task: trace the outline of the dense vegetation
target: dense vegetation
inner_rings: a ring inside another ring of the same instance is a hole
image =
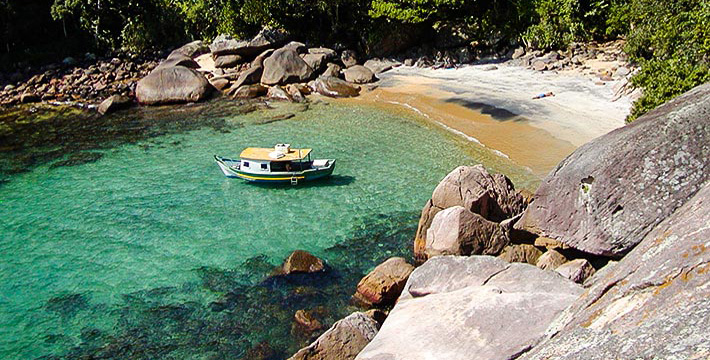
[[[85,52],[103,52],[121,48],[133,51],[155,48],[163,49],[196,38],[209,40],[221,32],[243,37],[250,36],[264,26],[283,27],[299,39],[319,44],[354,47],[376,55],[427,42],[439,47],[470,45],[489,50],[502,50],[521,44],[530,48],[551,49],[563,48],[572,42],[626,37],[628,42],[626,50],[632,60],[642,65],[642,71],[633,78],[634,83],[646,92],[634,107],[633,118],[698,84],[708,81],[708,57],[710,53],[710,0],[350,0],[61,0],[0,0],[0,64],[4,69],[8,64],[51,56],[57,57]]]

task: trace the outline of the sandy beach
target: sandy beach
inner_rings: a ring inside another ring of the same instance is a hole
[[[590,140],[624,125],[624,120],[631,107],[631,102],[627,97],[615,98],[613,89],[617,82],[610,82],[600,85],[590,78],[578,73],[542,73],[515,66],[503,65],[497,65],[497,70],[486,70],[491,65],[474,65],[453,69],[437,69],[401,67],[379,75],[381,81],[378,88],[348,101],[373,103],[382,106],[398,106],[407,108],[457,134],[486,147],[500,156],[507,157],[515,163],[530,168],[537,176],[544,177],[561,160],[575,149]],[[532,99],[536,94],[553,92],[556,96],[540,99]]]

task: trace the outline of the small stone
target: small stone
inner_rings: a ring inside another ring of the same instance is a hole
[[[494,65],[489,65],[485,67],[481,70],[485,71],[489,71],[498,70],[498,67]]]
[[[527,244],[520,244],[516,245],[510,245],[505,247],[502,252],[498,257],[506,261],[511,263],[516,262],[520,262],[535,265],[537,261],[542,254],[542,251],[536,248],[535,246]]]
[[[117,95],[113,95],[105,100],[100,104],[98,108],[98,112],[103,115],[125,108],[129,107],[133,101],[131,99],[125,96]]]
[[[341,54],[341,60],[344,66],[347,68],[357,65],[358,61],[357,60],[356,54],[354,51],[350,50],[344,50]]]
[[[563,255],[557,251],[551,249],[542,254],[538,259],[536,263],[536,266],[542,269],[547,270],[553,270],[563,264],[567,262],[567,258]]]
[[[533,69],[537,71],[543,71],[547,69],[547,65],[544,61],[538,60],[537,60],[532,63],[532,65]]]
[[[524,48],[520,47],[516,49],[515,50],[512,55],[512,59],[517,59],[525,55],[525,51]]]
[[[267,97],[271,99],[278,100],[280,100],[291,101],[291,97],[289,95],[284,89],[277,85],[278,86],[273,86],[268,88],[267,93]]]
[[[588,260],[584,259],[577,259],[566,263],[554,269],[563,276],[577,283],[582,283],[588,278],[592,276],[595,272],[595,270]]]

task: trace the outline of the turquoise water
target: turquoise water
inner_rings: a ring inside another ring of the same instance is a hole
[[[132,358],[234,358],[255,356],[250,351],[269,348],[268,357],[280,358],[309,341],[313,335],[300,336],[291,329],[291,319],[296,308],[317,309],[326,325],[353,308],[348,301],[359,277],[383,259],[393,255],[408,256],[419,211],[439,180],[457,165],[483,163],[524,185],[536,181],[523,169],[415,117],[407,112],[384,112],[375,108],[320,103],[288,120],[269,122],[263,112],[240,115],[180,112],[169,115],[179,125],[182,116],[193,125],[181,131],[158,131],[148,136],[78,150],[95,154],[89,162],[62,166],[62,159],[37,165],[23,173],[8,175],[0,190],[0,358],[13,358],[101,356]],[[236,156],[244,146],[269,146],[281,142],[316,149],[313,155],[339,159],[332,179],[296,186],[263,186],[223,177],[211,155]],[[305,249],[325,259],[331,267],[325,275],[268,278],[271,269],[294,249]],[[201,120],[213,124],[218,116],[220,126],[201,125]]]

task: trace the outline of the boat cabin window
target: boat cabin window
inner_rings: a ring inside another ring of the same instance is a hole
[[[268,164],[264,163],[261,164],[261,169],[266,170],[268,169]]]
[[[248,161],[244,161],[243,164],[243,166],[248,168],[249,167],[249,163]]]
[[[280,161],[276,162],[272,162],[271,167],[271,171],[274,172],[279,172],[290,171],[294,167],[293,166],[290,161]]]

